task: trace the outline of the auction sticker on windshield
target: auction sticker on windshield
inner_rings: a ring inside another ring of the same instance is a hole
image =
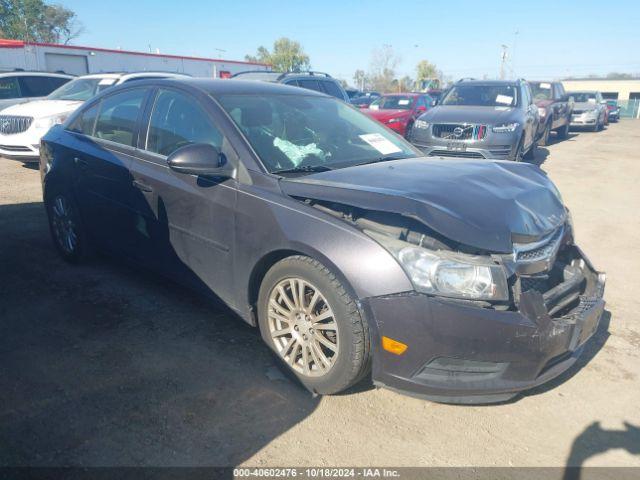
[[[401,152],[403,151],[390,141],[385,138],[379,133],[375,133],[373,134],[368,134],[360,135],[359,137],[374,148],[379,152],[384,155]]]
[[[509,105],[513,102],[513,97],[505,95],[499,94],[496,97],[495,101],[496,103]]]

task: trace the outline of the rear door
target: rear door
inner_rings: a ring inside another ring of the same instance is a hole
[[[130,88],[105,97],[83,113],[70,128],[77,133],[74,148],[75,154],[73,158],[75,185],[83,217],[94,237],[94,241],[106,249],[132,257],[136,255],[136,250],[139,246],[138,239],[141,234],[132,207],[139,191],[135,188],[130,170],[130,166],[137,144],[139,125],[145,103],[150,92],[151,88]]]
[[[167,157],[180,147],[196,143],[208,143],[220,149],[229,161],[238,161],[218,126],[209,100],[187,91],[171,87],[158,89],[145,117],[144,134],[140,136],[139,150],[131,166],[134,181],[139,189],[136,206],[137,221],[148,233],[145,250],[140,257],[141,261],[171,276],[200,288],[213,290],[223,299],[232,299],[232,248],[234,241],[236,193],[236,181],[232,179],[220,179],[177,173],[167,166]]]

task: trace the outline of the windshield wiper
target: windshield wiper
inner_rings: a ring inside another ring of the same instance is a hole
[[[270,172],[274,174],[289,173],[304,173],[323,172],[333,170],[332,168],[325,165],[303,165],[305,166],[300,166],[287,169],[277,170]]]
[[[358,163],[353,166],[357,166],[370,164],[390,161],[410,158],[414,158],[416,157],[411,157],[392,155],[385,155],[387,156],[382,156],[374,159],[359,163]]]

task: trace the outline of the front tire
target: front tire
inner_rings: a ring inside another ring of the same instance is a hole
[[[543,134],[539,140],[538,141],[538,145],[542,146],[546,146],[549,145],[550,140],[551,128],[551,122],[547,122]]]
[[[80,212],[76,202],[71,194],[62,190],[57,190],[47,195],[45,203],[50,231],[54,245],[61,256],[64,260],[70,263],[80,263],[88,258],[90,251],[89,241],[80,216]]]
[[[334,274],[318,261],[305,256],[292,256],[279,261],[266,274],[261,284],[258,301],[258,322],[262,337],[279,358],[309,390],[321,394],[333,394],[343,391],[358,382],[368,372],[370,349],[369,329],[366,321],[360,314],[355,301]]]
[[[564,126],[557,130],[557,134],[559,139],[564,140],[568,138],[569,134],[570,127],[570,123],[568,121]]]
[[[520,139],[520,140],[516,149],[512,156],[511,160],[517,162],[521,162],[523,157],[524,141],[524,134]]]

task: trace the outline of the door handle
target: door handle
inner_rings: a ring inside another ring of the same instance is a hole
[[[137,180],[133,180],[132,185],[136,188],[144,192],[149,192],[147,193],[153,192],[153,188],[152,187]]]

